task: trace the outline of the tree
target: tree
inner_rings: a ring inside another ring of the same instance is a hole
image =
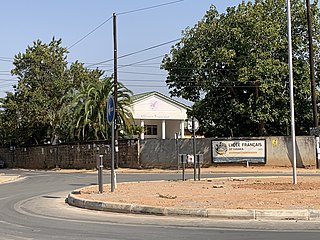
[[[20,53],[15,56],[13,63],[15,68],[10,72],[18,77],[18,85],[14,87],[14,93],[8,93],[3,104],[4,109],[4,114],[7,119],[5,124],[9,125],[9,132],[13,133],[11,141],[18,143],[37,143],[42,142],[47,139],[52,140],[57,133],[59,118],[58,112],[61,106],[60,99],[66,92],[69,87],[70,83],[66,72],[67,66],[66,56],[67,50],[60,46],[62,41],[53,39],[49,44],[44,44],[39,40],[34,42],[32,46],[28,46],[25,53]]]
[[[69,128],[72,127],[73,112],[69,112],[67,107],[83,87],[100,82],[104,72],[98,69],[92,70],[85,68],[83,64],[76,61],[68,66],[68,62],[66,61],[67,49],[61,46],[62,41],[53,39],[49,44],[42,43],[40,40],[34,42],[32,46],[28,46],[25,53],[20,53],[15,56],[13,64],[15,66],[11,73],[19,78],[17,86],[14,86],[14,93],[8,92],[6,97],[1,99],[0,120],[1,135],[3,136],[0,141],[4,144],[29,144],[49,142],[53,143],[59,138],[65,141],[73,140],[73,136],[69,136],[70,131]]]
[[[95,85],[103,77],[104,73],[102,70],[96,69],[93,70],[85,68],[83,63],[76,61],[70,65],[70,67],[68,70],[68,75],[71,83],[70,87],[66,93],[61,100],[62,106],[59,112],[60,118],[59,128],[60,132],[60,138],[64,141],[73,141],[75,137],[74,133],[74,129],[76,128],[75,114],[73,104],[74,106],[74,98],[81,93],[84,95],[88,93],[84,92],[89,89],[87,85]]]
[[[111,138],[111,130],[108,126],[105,116],[106,116],[106,105],[108,97],[113,93],[114,85],[112,78],[107,77],[99,81],[93,82],[87,85],[83,85],[81,89],[74,97],[72,104],[69,105],[69,111],[73,108],[73,121],[69,129],[71,130],[71,135],[75,135],[79,139],[85,140],[92,139],[98,140]],[[130,106],[132,92],[126,88],[120,83],[118,83],[118,124],[120,128],[126,132],[129,132],[133,122],[133,117],[131,112],[128,107]]]
[[[166,82],[170,90],[171,95],[182,97],[195,103],[190,114],[198,117],[203,131],[209,136],[251,136],[274,135],[286,135],[290,121],[288,66],[286,0],[257,0],[253,2],[243,2],[237,7],[229,7],[225,13],[219,14],[213,5],[201,20],[192,28],[187,28],[183,33],[183,37],[163,59],[162,68],[168,71],[168,76]],[[304,0],[292,0],[292,25],[294,57],[294,84],[297,134],[307,134],[312,123],[311,110],[308,58],[307,24],[305,4]],[[320,18],[317,0],[312,5],[313,13],[315,48],[317,53],[315,61],[319,70],[319,58]],[[319,84],[319,72],[317,71],[317,87]]]

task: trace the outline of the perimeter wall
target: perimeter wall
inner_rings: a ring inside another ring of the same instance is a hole
[[[0,147],[0,160],[5,160],[7,167],[12,168],[42,169],[61,168],[90,169],[96,168],[99,155],[103,155],[104,165],[108,169],[111,165],[111,151],[110,142],[106,141],[101,141],[97,142],[77,143],[72,144],[25,146],[17,147]],[[142,141],[137,139],[120,140],[117,166],[132,168],[178,168],[178,154],[192,154],[193,150],[192,139],[171,139],[167,140],[151,139],[146,139]],[[266,166],[292,166],[291,160],[292,144],[290,137],[281,137],[249,138],[244,139],[266,139]],[[297,167],[309,167],[314,168],[317,166],[316,153],[316,142],[314,136],[296,136]],[[196,150],[197,154],[203,154],[203,163],[205,166],[218,165],[212,162],[212,156],[211,141],[216,139],[205,138],[196,140]],[[225,163],[219,163],[220,166]]]

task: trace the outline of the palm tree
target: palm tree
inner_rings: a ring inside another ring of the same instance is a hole
[[[72,129],[79,139],[93,139],[97,140],[102,139],[107,139],[111,132],[106,121],[105,114],[106,116],[106,105],[109,95],[113,93],[114,85],[112,78],[105,78],[82,87],[80,91],[75,95],[72,104],[74,111],[74,124]],[[132,92],[126,88],[120,83],[118,83],[118,113],[117,124],[119,124],[121,129],[129,131],[132,125],[133,121],[132,113],[130,111],[131,98]]]

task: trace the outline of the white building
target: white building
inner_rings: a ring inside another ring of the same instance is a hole
[[[191,108],[177,101],[170,98],[158,92],[148,92],[133,96],[132,111],[134,120],[136,125],[139,125],[144,128],[144,133],[141,134],[140,138],[143,139],[147,138],[168,139],[175,138],[175,134],[179,134],[180,138],[184,138],[185,121],[187,118],[187,110]]]

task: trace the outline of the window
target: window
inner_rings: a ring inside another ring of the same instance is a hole
[[[157,130],[157,125],[145,125],[145,135],[158,135]]]

